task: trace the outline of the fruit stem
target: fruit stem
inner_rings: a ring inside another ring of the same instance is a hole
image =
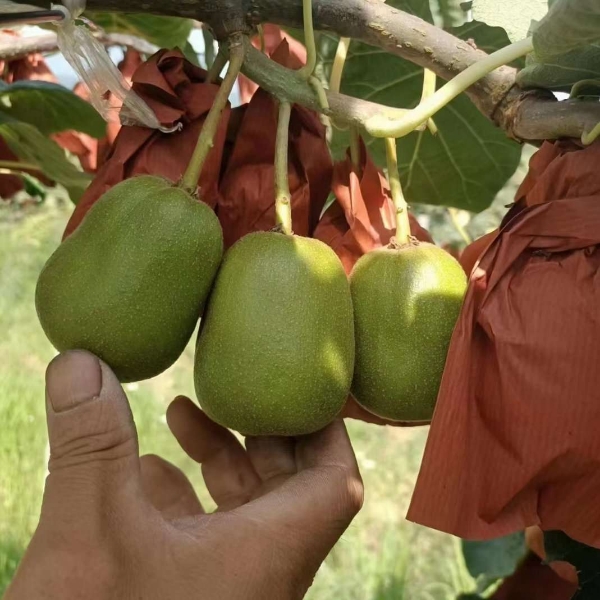
[[[600,134],[600,122],[592,130],[583,133],[581,140],[583,145],[587,146],[593,143],[597,139]]]
[[[383,115],[376,115],[368,119],[365,123],[365,130],[374,137],[402,137],[412,132],[472,85],[494,70],[517,59],[533,50],[533,42],[531,37],[499,50],[472,65],[452,79],[425,101],[399,119],[391,119]]]
[[[386,148],[388,177],[392,199],[396,210],[396,240],[398,244],[402,245],[410,242],[411,236],[410,223],[408,215],[408,207],[403,192],[400,179],[398,166],[396,140],[395,138],[385,138]]]
[[[447,211],[454,227],[459,234],[467,245],[472,244],[473,240],[462,224],[460,222],[457,209],[448,206]]]
[[[304,79],[307,80],[312,76],[316,66],[317,60],[317,55],[313,21],[312,4],[312,0],[303,0],[303,14],[304,30],[305,44],[307,51],[307,63],[296,72]]]
[[[276,222],[279,228],[287,235],[292,235],[292,227],[291,194],[289,189],[288,168],[289,128],[291,113],[291,104],[288,102],[281,102],[279,106],[279,114],[275,153],[275,190],[276,196],[275,200],[276,218]]]
[[[218,52],[215,58],[207,72],[205,83],[215,83],[219,77],[223,69],[227,63],[227,57],[223,47],[219,46]]]
[[[329,84],[329,90],[335,92],[339,93],[341,87],[341,83],[346,60],[352,38],[342,37],[339,41],[335,57],[332,68]]]
[[[435,94],[436,89],[437,77],[435,73],[429,69],[424,69],[424,73],[421,103],[422,103]],[[438,129],[433,119],[429,118],[427,122],[427,127],[432,135],[437,135]]]
[[[30,163],[26,163],[15,161],[6,161],[2,160],[0,163],[0,168],[13,171],[19,171],[32,170],[39,171],[41,170],[39,166]]]
[[[358,128],[354,126],[350,126],[350,151],[351,161],[354,169],[360,178],[362,174],[361,163],[361,143],[360,134]]]
[[[260,49],[261,53],[265,53],[266,46],[265,41],[264,29],[262,24],[258,24],[257,27],[257,31],[259,35],[260,45]]]
[[[180,186],[191,193],[195,193],[198,186],[198,181],[207,157],[214,144],[214,137],[217,131],[221,116],[243,64],[245,54],[241,36],[231,37],[230,46],[230,61],[226,76],[221,84],[213,105],[208,113],[193,154],[182,180]],[[218,55],[215,64],[219,61]]]

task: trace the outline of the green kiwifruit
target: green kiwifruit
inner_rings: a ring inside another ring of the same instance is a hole
[[[356,360],[352,392],[357,401],[371,413],[386,419],[405,422],[428,421],[432,417],[443,372],[451,336],[461,309],[467,283],[463,269],[451,255],[432,244],[415,242],[398,248],[382,248],[364,255],[354,267],[350,279],[355,318]]]
[[[271,232],[249,234],[239,241],[226,253],[213,290],[201,328],[195,357],[195,387],[200,404],[208,416],[220,424],[248,435],[302,435],[321,429],[334,419],[343,406],[350,389],[354,360],[354,343],[352,305],[348,281],[340,261],[331,248],[317,240]]]
[[[124,181],[113,187],[96,202],[75,232],[62,243],[50,258],[40,275],[36,291],[36,307],[41,324],[50,341],[58,350],[83,349],[96,354],[110,366],[122,382],[138,381],[155,376],[171,366],[183,352],[201,314],[223,254],[223,236],[217,217],[210,208],[167,180],[151,176],[138,176]]]

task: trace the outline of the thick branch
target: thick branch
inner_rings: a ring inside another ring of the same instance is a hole
[[[400,11],[380,1],[350,0],[314,0],[315,22],[318,29],[332,30],[344,37],[350,37],[381,48],[430,70],[443,79],[448,80],[485,56],[484,52],[477,50],[468,43],[417,17]],[[515,82],[515,69],[505,67],[495,71],[474,85],[467,93],[482,113],[491,118],[498,104]],[[253,17],[262,20],[295,27],[302,26],[302,0],[253,0]]]
[[[579,138],[583,132],[591,130],[600,120],[600,103],[575,101],[558,102],[551,93],[540,92],[534,93],[521,91],[515,88],[506,96],[497,112],[499,124],[506,130],[509,136],[517,140],[535,143],[541,140],[566,137]],[[293,72],[273,62],[247,43],[246,56],[243,72],[259,85],[279,98],[289,102],[300,104],[316,111],[321,111],[319,103],[313,89]],[[376,115],[382,115],[394,119],[400,118],[404,110],[387,108],[379,104],[353,98],[328,90],[327,95],[330,107],[325,113],[341,121],[360,127],[368,119]]]
[[[307,81],[296,73],[274,62],[247,42],[246,47],[246,60],[242,70],[245,75],[270,92],[280,100],[298,104],[331,116],[335,116],[336,120],[355,125],[360,126],[369,118],[383,112],[391,116],[401,117],[404,112],[400,109],[389,109],[379,104],[357,99],[341,94],[330,91],[326,92],[330,109],[323,111],[314,90]]]
[[[436,73],[439,77],[448,80],[482,58],[486,54],[449,33],[414,16],[400,11],[379,0],[313,0],[314,21],[317,29],[334,31],[340,35],[363,41],[409,60]],[[302,28],[302,0],[183,0],[176,2],[169,0],[127,0],[127,12],[146,12],[150,9],[153,13],[194,18],[210,25],[219,38],[236,31],[247,31],[251,25],[267,22]],[[473,86],[467,93],[482,113],[491,118],[498,104],[514,83],[515,73],[513,68],[505,67],[495,71]],[[123,11],[123,0],[87,0],[87,6],[89,10]],[[41,5],[50,6],[50,0],[40,0]]]
[[[353,38],[381,48],[431,70],[446,81],[482,58],[485,54],[450,34],[420,19],[397,10],[378,0],[313,0],[314,20],[316,29],[334,31],[342,36]],[[474,85],[466,92],[481,112],[507,131],[510,136],[523,141],[532,141],[562,137],[580,137],[592,122],[600,122],[600,103],[560,103],[546,97],[532,96],[514,88],[515,70],[504,66],[494,71]],[[151,12],[157,14],[195,18],[209,25],[218,37],[222,38],[235,31],[249,31],[254,24],[265,22],[297,27],[302,27],[302,0],[147,0],[127,0],[127,12]],[[314,93],[307,85],[251,52],[251,59],[245,67],[245,73],[257,83],[277,96],[319,110]],[[338,119],[361,124],[367,116],[383,111],[394,113],[399,109],[383,109],[375,104],[328,93],[332,112]],[[90,10],[119,12],[123,10],[123,0],[86,0]],[[49,7],[51,0],[38,0],[40,5]]]

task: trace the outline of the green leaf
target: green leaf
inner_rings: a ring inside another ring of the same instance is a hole
[[[487,53],[490,54],[509,44],[510,41],[504,28],[497,26],[490,26],[489,24],[478,21],[472,21],[461,26],[448,30],[456,36],[464,40],[473,39],[477,41],[477,47]],[[520,58],[511,65],[517,68],[523,68],[526,59]]]
[[[462,541],[462,547],[466,565],[469,572],[473,578],[484,577],[489,580],[502,579],[512,575],[519,564],[528,552],[523,531],[512,535],[484,542]]]
[[[19,176],[23,181],[24,189],[28,195],[34,198],[40,198],[43,202],[47,195],[47,187],[43,184],[35,177],[28,173],[24,172],[19,174]]]
[[[57,84],[40,81],[19,81],[12,84],[7,84],[0,81],[0,112],[13,118],[30,124],[34,126],[46,135],[66,130],[73,130],[83,132],[95,138],[100,138],[104,136],[106,131],[106,123],[92,106],[69,90]]]
[[[565,561],[574,566],[578,572],[579,584],[580,588],[572,600],[597,600],[600,596],[600,550],[580,543],[570,538],[564,533],[560,531],[550,531],[544,533],[544,542],[548,562],[559,561]]]
[[[541,61],[564,54],[573,50],[586,46],[591,43],[600,41],[600,3],[596,0],[558,0],[553,2],[550,10],[537,26],[533,37],[536,57]]]
[[[198,55],[190,42],[186,41],[184,45],[181,48],[181,50],[187,60],[196,66],[200,66]]]
[[[517,82],[522,88],[544,88],[555,91],[569,92],[572,86],[579,81],[600,78],[600,44],[592,44],[584,48],[572,51],[548,60],[547,62],[539,61],[535,55],[529,55],[526,62],[526,68],[518,73]]]
[[[519,165],[521,148],[484,117],[465,95],[461,95],[434,117],[440,133],[434,137],[428,131],[416,132],[398,140],[398,148],[402,181],[408,202],[450,206],[478,212],[487,208]],[[423,69],[409,62],[368,45],[352,41],[344,73],[341,92],[389,106],[411,108],[418,104],[422,92]],[[463,39],[473,38],[479,47],[492,51],[509,43],[507,36],[500,30],[481,23],[471,23],[455,30]],[[429,6],[415,0],[405,3],[396,0],[393,4],[397,7],[432,19]],[[366,141],[375,160],[381,166],[385,166],[385,153],[383,141],[367,138]],[[348,134],[335,130],[332,147],[333,155],[340,158],[348,145]],[[330,66],[338,42],[322,39],[321,47],[327,53],[326,72]]]
[[[430,0],[430,6],[436,24],[446,29],[463,25],[465,21],[465,13],[461,7],[461,0]]]
[[[106,13],[91,12],[86,14],[95,24],[110,32],[129,34],[145,39],[162,48],[172,48],[176,47],[183,48],[191,32],[193,24],[192,20],[175,17],[165,17],[148,14]]]
[[[38,166],[42,172],[54,181],[64,186],[68,191],[72,200],[76,203],[91,181],[91,176],[80,171],[68,160],[64,151],[53,141],[44,136],[40,131],[30,124],[14,120],[0,114],[0,135],[14,153],[24,162]]]
[[[514,42],[527,37],[530,31],[532,22],[542,19],[548,12],[547,0],[473,0],[473,15],[474,19],[485,23],[491,26],[499,26],[505,29],[510,39]]]

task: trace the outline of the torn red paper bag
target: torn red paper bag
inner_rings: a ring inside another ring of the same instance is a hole
[[[285,40],[288,45],[289,52],[298,62],[300,66],[306,64],[307,52],[305,46],[300,42],[285,32],[277,25],[266,23],[263,28],[264,51],[269,55],[273,54],[281,44]],[[259,87],[256,83],[241,74],[238,81],[240,96],[242,103],[248,103]],[[252,45],[257,49],[261,49],[261,42],[259,34],[251,38]]]
[[[140,66],[132,78],[134,91],[148,103],[163,126],[170,127],[181,122],[184,129],[177,133],[166,133],[141,127],[125,127],[121,128],[108,158],[77,206],[66,228],[65,237],[74,231],[92,205],[109,189],[121,181],[136,175],[148,174],[165,177],[175,182],[181,178],[187,167],[206,117],[213,103],[218,90],[218,85],[204,83],[206,72],[185,59],[181,52],[162,50]],[[218,184],[223,150],[230,111],[228,106],[223,113],[219,127],[199,181],[202,200],[214,208],[218,200]]]
[[[409,520],[468,539],[493,539],[537,524],[542,530],[560,530],[581,543],[600,548],[600,365],[600,180],[596,171],[600,160],[600,142],[583,149],[570,142],[545,143],[531,161],[531,169],[517,195],[517,203],[504,220],[498,236],[484,252],[472,274],[463,309],[454,333],[422,466],[408,515]]]
[[[333,172],[332,191],[337,201],[326,211],[317,228],[314,237],[330,245],[339,256],[347,273],[350,273],[354,265],[362,255],[374,249],[387,245],[395,234],[396,225],[395,208],[392,201],[388,182],[382,171],[377,168],[368,154],[361,141],[361,175],[357,173],[348,154],[345,160],[335,164]],[[433,243],[431,236],[418,222],[414,216],[409,213],[412,234],[421,241]]]
[[[244,235],[254,231],[268,231],[275,227],[275,204],[274,171],[275,146],[278,117],[278,106],[274,98],[265,90],[258,90],[246,108],[235,143],[221,182],[218,214],[224,233],[225,246],[229,247]],[[292,198],[292,220],[294,233],[303,236],[312,236],[329,193],[331,184],[332,164],[326,140],[326,131],[316,112],[294,105],[292,109],[289,132],[289,152],[288,171],[289,185]],[[297,61],[290,53],[285,40],[271,58],[291,68],[297,68]]]
[[[480,257],[498,235],[498,230],[496,229],[486,234],[474,241],[466,247],[460,255],[458,259],[467,276],[470,277],[472,271]]]

